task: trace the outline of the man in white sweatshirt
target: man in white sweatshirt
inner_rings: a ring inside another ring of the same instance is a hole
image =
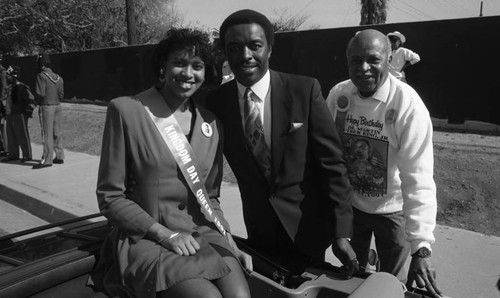
[[[354,218],[354,231],[351,244],[362,267],[366,267],[371,240],[373,233],[382,271],[391,273],[411,287],[415,281],[418,287],[425,287],[432,297],[440,297],[441,293],[437,287],[435,270],[431,261],[431,245],[435,240],[433,233],[436,223],[437,204],[436,199],[436,188],[433,176],[433,148],[432,139],[433,129],[429,113],[421,99],[413,88],[392,76],[388,71],[391,46],[387,37],[377,30],[369,29],[357,33],[350,41],[347,48],[347,59],[350,79],[339,83],[332,88],[327,99],[327,103],[342,139],[349,177],[355,191],[353,200]],[[404,267],[411,252],[412,258],[408,274]],[[359,162],[361,144],[363,148],[363,163]]]

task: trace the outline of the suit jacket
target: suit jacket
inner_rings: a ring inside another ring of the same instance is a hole
[[[339,138],[336,132],[334,123],[322,96],[319,82],[312,78],[276,72],[271,70],[271,180],[267,180],[259,169],[255,159],[247,145],[244,135],[238,97],[237,85],[235,80],[219,87],[207,97],[207,105],[219,118],[223,124],[225,137],[224,153],[229,164],[237,179],[242,199],[244,218],[249,239],[265,243],[272,240],[276,232],[273,219],[277,216],[289,236],[300,250],[305,253],[315,255],[323,253],[335,237],[350,237],[352,232],[352,212],[351,201],[352,189],[348,181]]]
[[[42,71],[37,75],[35,89],[37,96],[37,104],[42,105],[55,105],[60,104],[60,102],[64,97],[64,82],[62,77],[55,73],[49,68],[47,68],[46,71]]]
[[[29,95],[28,91],[27,86],[22,83],[18,82],[12,87],[11,92],[11,98],[10,115],[16,115],[25,114],[28,107],[30,103]]]

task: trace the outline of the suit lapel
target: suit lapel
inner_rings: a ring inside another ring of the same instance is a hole
[[[226,140],[230,140],[235,142],[242,143],[246,145],[246,141],[242,125],[242,120],[238,97],[238,90],[236,80],[231,81],[233,82],[225,83],[228,85],[222,97],[226,99],[224,103],[225,115],[223,116],[227,119],[227,123],[232,123],[226,129],[228,136],[225,136]]]
[[[289,127],[290,119],[291,97],[279,73],[271,70],[271,146],[272,177],[274,182],[281,163],[284,150],[286,137]]]

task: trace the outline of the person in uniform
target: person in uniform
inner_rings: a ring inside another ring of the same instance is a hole
[[[32,160],[32,153],[28,125],[28,120],[30,116],[27,111],[28,111],[30,104],[30,99],[28,86],[20,82],[21,71],[20,67],[15,65],[9,67],[7,71],[7,80],[11,87],[10,97],[8,101],[9,108],[8,109],[9,113],[6,115],[8,146],[8,156],[1,161],[6,162],[15,161],[26,162]],[[20,148],[22,151],[22,157],[20,160]]]
[[[52,164],[60,164],[64,163],[64,151],[62,143],[62,112],[61,101],[64,95],[64,85],[63,78],[52,71],[50,56],[47,54],[41,54],[39,58],[40,73],[36,77],[36,87],[37,103],[41,111],[41,123],[43,135],[43,155],[39,164],[33,166],[33,169],[39,169],[52,166]]]
[[[5,107],[6,101],[6,93],[7,88],[6,73],[6,68],[2,64],[3,56],[0,52],[0,156],[8,156],[7,145],[7,138],[5,121],[6,113]]]

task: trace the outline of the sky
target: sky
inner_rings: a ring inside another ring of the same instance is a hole
[[[291,15],[305,15],[309,16],[308,20],[301,29],[308,29],[313,27],[322,29],[357,26],[360,20],[360,0],[175,0],[177,10],[183,15],[185,24],[218,29],[224,18],[233,12],[240,9],[249,8],[260,12],[271,18],[275,15],[274,11],[282,11],[288,7]],[[481,2],[483,2],[483,16],[500,16],[500,0],[388,0],[388,18],[386,23],[412,22],[461,18],[478,17],[480,13]]]

